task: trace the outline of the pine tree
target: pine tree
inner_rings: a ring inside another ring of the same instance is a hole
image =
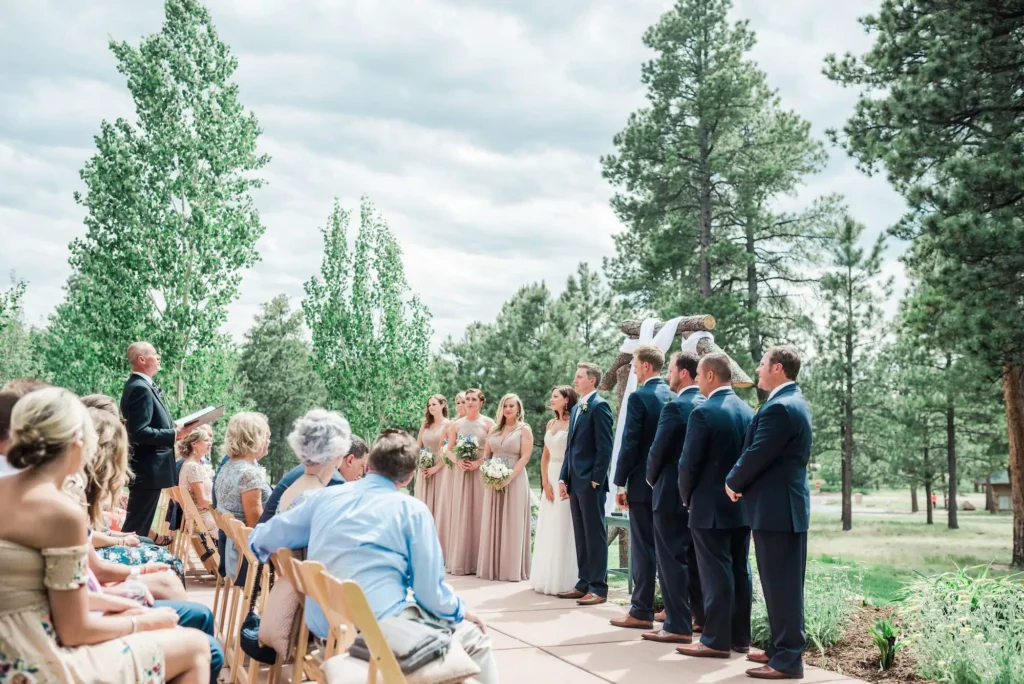
[[[255,244],[264,231],[250,193],[262,184],[257,173],[269,159],[256,150],[260,129],[254,116],[243,109],[232,77],[238,63],[218,36],[206,7],[197,0],[166,0],[163,30],[142,40],[138,48],[123,41],[109,43],[135,104],[137,121],[103,122],[95,140],[97,151],[80,172],[86,190],[74,197],[86,210],[86,235],[71,244],[71,272],[64,301],[52,316],[44,347],[47,369],[58,383],[80,392],[119,393],[127,368],[125,349],[133,340],[152,341],[163,357],[162,383],[175,387],[168,395],[172,409],[196,408],[211,401],[195,387],[209,371],[193,360],[226,352],[218,332],[226,318],[228,304],[236,298],[243,271],[259,260]]]
[[[371,441],[381,428],[397,426],[416,431],[432,388],[430,382],[430,312],[410,290],[405,277],[401,250],[386,224],[366,198],[360,208],[360,225],[351,250],[349,244],[349,214],[337,200],[323,230],[324,250],[320,274],[307,281],[302,305],[306,323],[312,333],[312,366],[325,385],[328,407],[343,412],[358,436]]]

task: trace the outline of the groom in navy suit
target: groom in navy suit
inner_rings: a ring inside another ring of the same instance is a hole
[[[654,522],[652,506],[653,490],[646,477],[648,455],[654,440],[662,410],[675,396],[660,375],[665,359],[661,349],[653,345],[643,345],[636,349],[634,356],[634,371],[637,377],[638,388],[627,398],[622,441],[613,481],[617,488],[616,501],[619,508],[629,511],[630,535],[630,551],[634,589],[628,614],[622,618],[610,620],[613,626],[648,630],[653,629],[656,565]]]
[[[607,601],[607,569],[608,559],[605,505],[608,488],[608,475],[613,445],[613,414],[610,405],[600,397],[596,390],[601,378],[601,369],[592,363],[579,363],[573,384],[580,398],[571,413],[566,455],[559,478],[559,490],[562,499],[569,499],[580,578],[573,590],[559,594],[559,598],[576,599],[579,605],[596,605]]]
[[[644,633],[641,637],[651,641],[671,643],[691,643],[693,632],[702,629],[705,619],[701,586],[692,534],[689,528],[689,513],[680,500],[678,482],[678,468],[691,412],[705,401],[696,384],[698,357],[693,352],[678,352],[670,359],[668,377],[670,389],[679,394],[662,411],[647,463],[647,480],[653,487],[653,507],[655,540],[658,572],[665,609],[663,629]]]
[[[771,347],[764,355],[757,370],[760,388],[770,393],[747,432],[742,455],[726,478],[726,494],[735,501],[744,501],[751,525],[757,562],[770,625],[771,641],[765,653],[751,652],[747,658],[763,666],[746,671],[749,676],[761,679],[787,679],[803,677],[802,652],[807,644],[804,626],[803,600],[810,504],[807,470],[812,442],[811,414],[807,403],[795,382],[800,369],[800,356],[792,346]]]
[[[711,353],[702,358],[698,366],[698,385],[707,400],[691,411],[679,469],[679,487],[682,504],[690,510],[689,524],[696,549],[700,577],[705,598],[706,622],[699,642],[677,647],[677,651],[689,656],[729,658],[732,650],[743,653],[749,652],[751,632],[752,587],[749,560],[750,530],[743,503],[730,500],[725,491],[725,479],[740,457],[747,429],[753,419],[753,410],[731,388],[731,362],[724,353]]]

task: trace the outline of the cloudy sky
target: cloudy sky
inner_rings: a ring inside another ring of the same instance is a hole
[[[611,190],[601,177],[599,159],[632,110],[643,104],[639,65],[650,56],[640,42],[643,31],[672,5],[669,0],[297,0],[209,0],[216,27],[236,54],[242,102],[256,113],[264,129],[261,148],[273,157],[264,174],[269,184],[255,197],[267,230],[260,244],[263,261],[244,277],[240,298],[231,308],[228,327],[239,339],[261,303],[283,292],[298,302],[304,281],[320,266],[319,232],[335,195],[352,208],[367,194],[385,216],[403,247],[408,278],[434,313],[435,341],[460,332],[473,319],[490,319],[520,284],[543,279],[557,291],[579,260],[597,264],[613,251],[611,236],[621,228],[607,205]],[[163,4],[154,0],[36,0],[0,7],[0,272],[4,289],[11,270],[29,282],[25,310],[30,323],[41,323],[59,301],[68,271],[67,244],[83,232],[82,211],[71,198],[102,118],[133,117],[133,105],[107,45],[108,36],[133,42],[161,28]],[[749,20],[759,39],[753,55],[786,104],[811,121],[816,135],[843,123],[855,96],[821,76],[822,59],[828,52],[864,51],[870,44],[855,19],[874,10],[879,1],[737,0],[733,16]],[[834,149],[826,172],[808,182],[797,203],[828,192],[842,192],[872,237],[894,222],[903,205],[882,178],[864,178],[842,152]],[[887,269],[897,275],[894,246]]]

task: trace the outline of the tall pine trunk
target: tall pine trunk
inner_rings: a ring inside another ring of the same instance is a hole
[[[750,217],[747,222],[745,251],[747,256],[747,300],[746,305],[749,317],[749,333],[748,342],[750,354],[754,364],[759,364],[764,352],[762,345],[760,326],[760,320],[758,314],[759,301],[758,286],[757,260],[755,250],[755,239],[754,222],[757,217]],[[764,403],[767,399],[769,393],[758,386],[756,389],[759,403]]]
[[[709,298],[711,293],[711,276],[710,257],[709,253],[712,233],[711,226],[711,186],[712,180],[709,162],[710,152],[710,133],[705,122],[701,121],[699,125],[698,137],[700,170],[699,175],[698,200],[699,204],[699,291],[701,298]]]
[[[1013,548],[1011,566],[1018,569],[1024,569],[1024,369],[1020,366],[1006,366],[1003,372],[1004,403],[1006,412],[1010,452],[1009,464],[1013,518]]]
[[[916,480],[912,480],[910,484],[911,504],[911,512],[915,513],[919,512],[919,508],[917,492],[917,485]]]
[[[923,458],[924,480],[926,504],[926,524],[930,525],[934,524],[932,496],[933,488],[933,481],[930,462],[930,450],[926,440],[926,444],[923,449]]]
[[[852,463],[854,448],[853,419],[854,410],[853,405],[853,350],[852,311],[850,311],[847,322],[845,345],[844,383],[843,396],[844,412],[843,421],[842,486],[842,530],[847,531],[852,530]],[[847,300],[852,308],[852,291]],[[852,273],[847,282],[852,282]]]

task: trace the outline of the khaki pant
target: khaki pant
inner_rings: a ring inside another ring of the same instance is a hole
[[[500,684],[497,669],[493,654],[490,637],[486,634],[474,623],[464,620],[454,626],[454,637],[460,642],[464,649],[481,671],[474,679],[481,684]],[[400,616],[411,618],[421,618],[445,626],[452,627],[451,623],[439,620],[429,615],[417,605],[411,605],[404,609]]]

